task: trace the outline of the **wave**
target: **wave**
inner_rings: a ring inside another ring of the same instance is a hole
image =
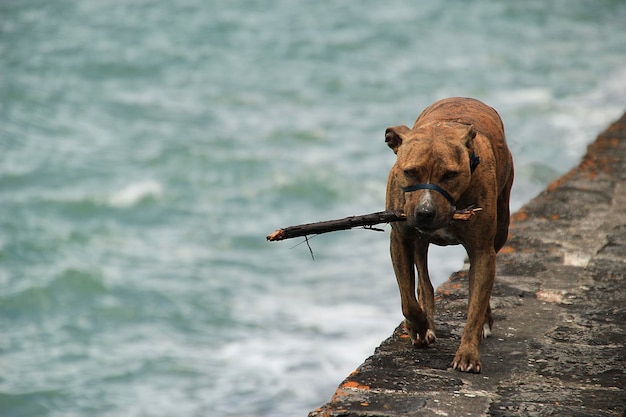
[[[108,292],[101,276],[90,272],[74,269],[70,269],[65,271],[48,283],[40,286],[33,285],[21,291],[11,294],[6,294],[0,297],[0,311],[4,317],[9,317],[13,319],[25,318],[59,312],[59,306],[63,306],[64,311],[75,308],[79,310],[88,309],[94,298]]]
[[[162,184],[154,180],[146,180],[127,185],[119,191],[115,192],[109,197],[108,202],[113,207],[121,208],[132,207],[145,200],[152,199],[159,199],[163,194],[163,188]]]

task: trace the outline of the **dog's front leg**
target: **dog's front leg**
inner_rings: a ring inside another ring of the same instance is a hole
[[[479,347],[483,334],[484,325],[488,315],[490,298],[495,276],[495,252],[492,248],[488,248],[470,255],[469,288],[469,297],[467,321],[463,331],[460,345],[456,353],[453,363],[453,368],[466,372],[474,372],[479,373],[481,369]]]
[[[405,320],[405,324],[412,342],[416,347],[424,347],[428,345],[428,339],[427,335],[428,327],[428,320],[425,312],[420,305],[416,298],[414,256],[414,237],[404,236],[396,230],[392,229],[390,237],[391,243],[391,257],[394,270],[400,291],[402,310]]]
[[[428,251],[429,243],[419,239],[415,241],[414,253],[415,259],[414,259],[418,274],[418,300],[428,319],[428,329],[425,338],[422,339],[426,345],[432,344],[436,341],[434,320],[434,313],[435,309],[434,302],[434,289],[430,280],[428,269]]]

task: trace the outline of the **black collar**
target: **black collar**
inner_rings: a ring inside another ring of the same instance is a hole
[[[470,167],[471,173],[473,173],[481,161],[480,162],[480,157],[478,156],[473,152],[472,153],[470,156]]]

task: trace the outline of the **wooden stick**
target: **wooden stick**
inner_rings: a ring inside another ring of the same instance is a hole
[[[480,211],[482,211],[482,208],[470,206],[465,209],[457,210],[454,211],[452,218],[454,220],[464,220],[464,221],[468,220],[475,214]]]
[[[359,227],[370,227],[377,224],[399,221],[405,221],[406,217],[402,212],[396,211],[384,211],[363,215],[352,216],[340,219],[297,225],[279,229],[266,236],[267,241],[278,241],[298,237],[349,229]],[[483,210],[480,208],[469,207],[461,210],[456,210],[453,214],[452,219],[457,220],[468,220],[477,212]]]
[[[314,234],[319,234],[336,231],[349,229],[357,227],[370,226],[382,223],[387,223],[395,221],[402,221],[406,219],[403,213],[394,211],[384,211],[363,215],[351,216],[346,218],[292,226],[277,230],[265,238],[269,241],[277,241],[286,239]]]

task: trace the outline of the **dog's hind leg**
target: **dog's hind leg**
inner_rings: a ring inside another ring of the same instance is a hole
[[[496,215],[497,217],[496,234],[494,240],[494,249],[496,253],[502,248],[508,239],[508,235],[510,219],[510,194],[514,176],[512,166],[509,177],[505,186],[498,196],[497,203],[497,211]]]
[[[487,310],[485,315],[485,319],[483,325],[482,337],[487,338],[491,336],[494,320],[493,321],[490,305],[488,305]]]
[[[500,193],[497,200],[497,217],[496,234],[494,240],[494,249],[496,253],[502,248],[508,239],[508,235],[510,219],[510,194],[514,176],[513,167],[511,164],[511,171],[503,190]],[[492,315],[490,306],[488,306],[483,325],[483,338],[486,338],[490,336],[494,321]]]

